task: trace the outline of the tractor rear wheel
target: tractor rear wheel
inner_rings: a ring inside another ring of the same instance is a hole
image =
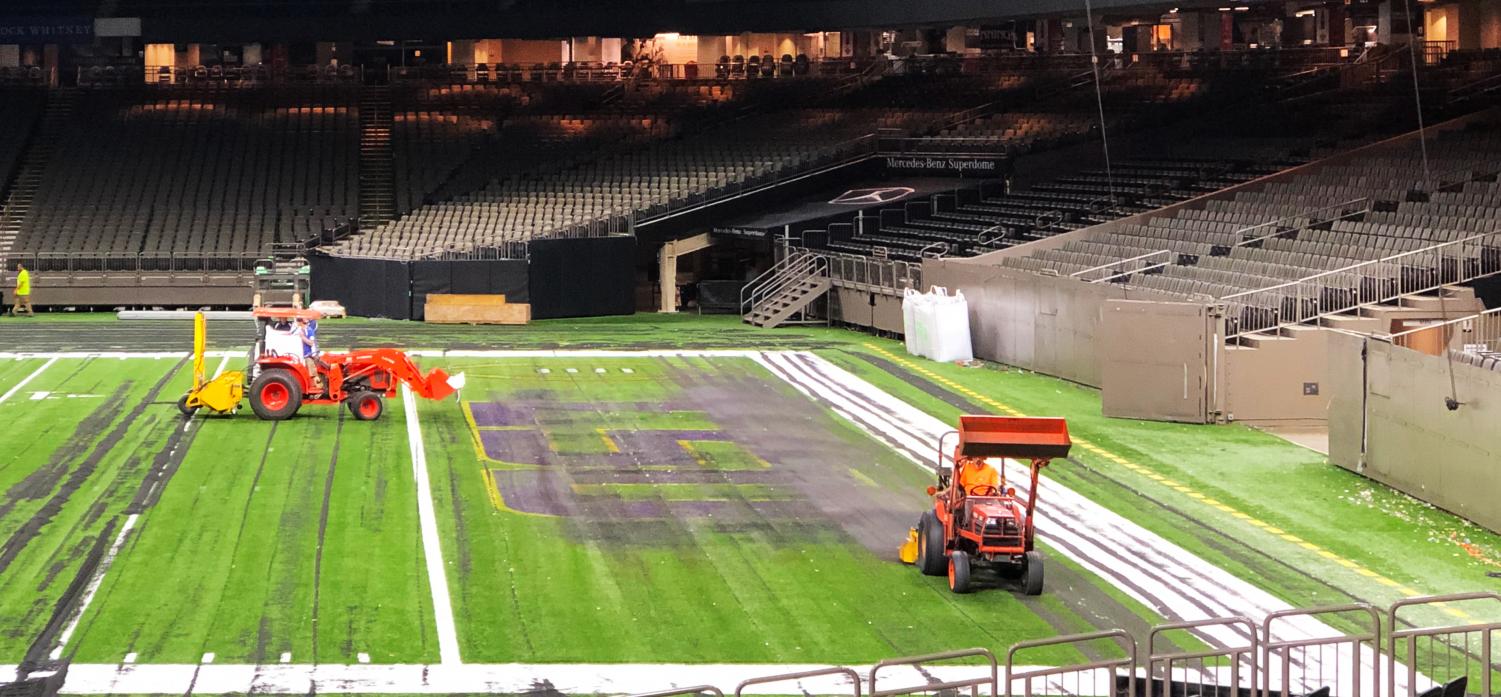
[[[371,421],[378,419],[383,414],[384,400],[378,393],[367,391],[360,391],[348,398],[347,403],[349,410],[356,420]]]
[[[932,511],[926,511],[920,518],[918,526],[918,555],[917,564],[922,574],[930,576],[944,575],[947,564],[944,554],[945,548],[942,525]]]
[[[188,407],[188,400],[189,396],[185,394],[177,400],[177,407],[182,414],[187,417],[193,416],[197,410],[197,407]]]
[[[970,589],[970,559],[968,554],[962,550],[955,550],[949,554],[948,573],[949,588],[953,593],[960,594],[967,593]]]
[[[302,400],[302,391],[300,383],[285,369],[263,370],[251,385],[249,398],[252,408],[258,417],[264,420],[284,420],[292,417],[299,410]]]
[[[1040,551],[1033,550],[1025,553],[1023,581],[1023,590],[1025,595],[1034,596],[1041,594],[1044,586],[1044,563]]]

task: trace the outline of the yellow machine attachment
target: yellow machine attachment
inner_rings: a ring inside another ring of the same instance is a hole
[[[918,532],[916,528],[910,528],[908,537],[901,545],[898,552],[900,561],[906,564],[912,564],[916,562],[918,554]]]
[[[194,316],[194,348],[193,363],[194,377],[193,388],[178,401],[178,408],[185,415],[191,415],[202,407],[218,413],[233,413],[237,410],[244,396],[244,373],[240,371],[226,371],[211,379],[207,378],[205,368],[206,332],[206,318],[201,311]]]

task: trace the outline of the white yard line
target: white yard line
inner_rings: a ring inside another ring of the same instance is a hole
[[[414,393],[403,384],[403,400],[413,472],[417,488],[417,500],[422,542],[438,637],[440,662],[444,665],[457,665],[462,663],[460,654],[437,522],[432,496],[424,446],[418,414],[418,407]]]
[[[808,664],[418,664],[379,665],[287,664],[245,665],[200,663],[196,664],[71,664],[62,694],[188,694],[270,693],[275,694],[345,693],[455,694],[530,693],[545,685],[552,694],[627,694],[710,683],[728,690],[744,679],[831,667]],[[972,666],[925,667],[922,673],[906,668],[882,669],[882,685],[907,686],[927,684],[931,678],[952,680],[988,677],[989,667]],[[747,694],[778,695],[796,694],[823,695],[851,694],[851,685],[843,678],[819,678],[796,682],[770,684],[747,690]],[[865,683],[870,667],[854,667]],[[1038,667],[1017,667],[1017,671],[1033,670]]]
[[[50,660],[59,660],[96,594],[107,572],[119,553],[134,527],[139,516],[138,514],[130,514],[126,519],[119,533],[105,556],[96,568],[79,604],[73,613],[67,626],[59,637],[58,643],[49,656]]]
[[[15,394],[57,361],[59,359],[55,357],[49,359],[45,363],[0,396],[0,403],[4,403]]]

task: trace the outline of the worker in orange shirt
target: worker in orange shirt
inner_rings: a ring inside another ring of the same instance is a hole
[[[1001,484],[998,471],[987,463],[985,457],[959,456],[957,459],[959,472],[958,481],[962,493],[966,495],[973,495],[978,491],[985,495],[995,495],[999,493]]]

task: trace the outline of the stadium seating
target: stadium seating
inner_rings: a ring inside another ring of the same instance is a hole
[[[1069,276],[1096,267],[1111,267],[1113,281],[1185,297],[1225,298],[1406,253],[1395,269],[1362,267],[1320,278],[1317,293],[1303,288],[1299,297],[1328,309],[1382,293],[1378,287],[1396,277],[1447,278],[1496,265],[1501,255],[1494,237],[1483,237],[1464,250],[1466,268],[1451,269],[1449,256],[1409,254],[1501,230],[1501,184],[1495,180],[1501,151],[1501,132],[1490,121],[1480,121],[1465,129],[1441,134],[1428,145],[1428,160],[1445,163],[1445,173],[1425,182],[1422,147],[1414,140],[1368,150],[1358,157],[1320,166],[1311,171],[1206,202],[1202,208],[1185,209],[1138,224],[1125,225],[1034,254],[1002,260],[1008,266]],[[1285,309],[1270,293],[1237,303],[1240,329],[1256,330]],[[1155,254],[1152,264],[1131,264],[1126,261]]]
[[[355,90],[327,85],[246,90],[181,88],[165,91],[147,89],[80,91],[66,133],[44,169],[37,199],[24,222],[15,249],[23,253],[81,250],[112,254],[180,255],[259,254],[269,243],[302,240],[335,221],[354,216],[357,203],[358,133]]]

